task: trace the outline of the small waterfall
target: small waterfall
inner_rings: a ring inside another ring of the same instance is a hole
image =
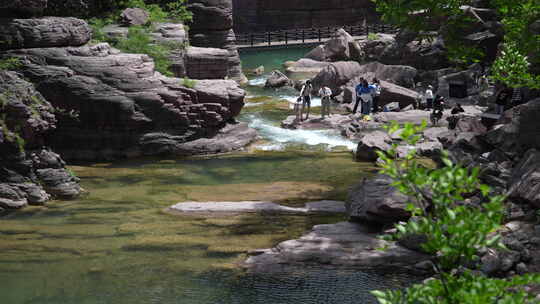
[[[259,131],[259,134],[266,140],[271,142],[260,147],[263,150],[284,150],[287,146],[302,145],[316,146],[317,145],[325,145],[330,150],[336,147],[345,147],[350,150],[354,150],[357,144],[339,135],[337,131],[333,130],[304,130],[298,129],[296,130],[286,129],[273,125],[272,122],[264,120],[259,116],[255,114],[251,114],[244,117],[251,127]]]

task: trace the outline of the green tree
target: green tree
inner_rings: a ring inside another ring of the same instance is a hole
[[[411,151],[402,159],[397,158],[397,144],[387,152],[379,152],[381,172],[395,179],[394,186],[403,193],[414,199],[406,208],[414,215],[414,219],[404,224],[395,225],[397,232],[384,238],[391,240],[397,240],[412,235],[424,235],[426,240],[421,246],[424,251],[433,256],[432,261],[436,276],[422,284],[417,284],[404,290],[384,291],[373,291],[380,303],[446,303],[450,304],[467,303],[531,303],[535,296],[527,293],[520,287],[532,283],[540,283],[540,275],[536,274],[514,277],[510,279],[495,279],[477,275],[469,270],[454,271],[464,263],[478,260],[477,252],[481,249],[496,247],[504,251],[504,247],[500,242],[501,237],[497,232],[503,217],[503,205],[504,197],[492,194],[488,186],[478,182],[479,170],[466,168],[451,162],[446,152],[442,154],[443,167],[436,169],[429,169],[418,163],[415,149]],[[406,124],[400,136],[402,140],[411,145],[415,145],[420,139],[419,134],[426,126],[426,122],[421,126]],[[484,199],[480,206],[467,203],[466,197],[477,193]],[[400,127],[396,122],[388,127],[388,133],[395,133]]]
[[[384,21],[394,24],[401,28],[406,28],[422,34],[432,30],[439,30],[444,37],[450,59],[457,63],[465,64],[482,60],[483,51],[472,45],[463,37],[463,33],[476,26],[480,22],[484,22],[480,16],[481,12],[489,12],[495,14],[502,24],[504,33],[504,51],[501,51],[495,62],[495,67],[492,78],[513,87],[524,86],[540,88],[540,77],[532,73],[530,69],[530,55],[537,55],[532,60],[532,64],[539,65],[540,57],[540,35],[531,31],[532,24],[540,20],[540,0],[521,0],[517,1],[503,0],[495,0],[489,1],[489,7],[481,8],[473,7],[475,0],[452,0],[448,1],[432,0],[373,0]]]

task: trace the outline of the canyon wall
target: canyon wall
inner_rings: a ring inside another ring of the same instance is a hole
[[[236,32],[248,32],[285,29],[319,27],[349,25],[357,24],[363,22],[364,18],[368,18],[368,22],[374,22],[378,19],[373,1],[367,0],[328,0],[320,1],[298,0],[233,0],[234,24],[234,28]]]

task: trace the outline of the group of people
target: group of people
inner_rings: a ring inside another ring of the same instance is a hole
[[[358,107],[361,103],[361,113],[364,115],[370,115],[371,113],[375,113],[379,111],[379,100],[381,93],[381,87],[380,82],[377,78],[373,78],[370,85],[367,80],[361,77],[359,84],[355,87],[356,99],[355,104],[353,110],[354,115],[357,111]]]
[[[361,113],[364,115],[368,115],[379,111],[379,99],[381,92],[381,88],[379,80],[377,78],[373,78],[371,85],[362,77],[359,84],[355,87],[356,97],[353,114],[357,113],[358,106],[361,105]],[[309,119],[309,117],[311,106],[311,94],[313,87],[311,80],[307,80],[301,89],[300,94],[295,103],[292,101],[297,120],[301,121]],[[327,116],[331,116],[331,106],[332,90],[327,86],[322,86],[318,92],[321,97],[321,115],[323,119]]]
[[[311,80],[307,80],[300,90],[300,95],[294,104],[294,111],[296,114],[296,119],[300,121],[304,121],[304,113],[306,113],[305,120],[309,119],[309,117],[311,106],[311,94],[313,87]],[[330,112],[332,92],[328,86],[322,86],[318,92],[321,97],[321,115],[324,120],[326,115],[330,117],[331,111]]]

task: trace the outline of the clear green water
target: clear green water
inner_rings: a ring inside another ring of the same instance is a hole
[[[398,273],[386,274],[375,272],[312,267],[303,269],[291,267],[286,273],[262,274],[244,273],[236,264],[245,258],[245,251],[257,248],[268,248],[283,240],[299,237],[315,224],[341,222],[342,216],[306,217],[302,216],[241,215],[222,217],[187,217],[169,214],[163,209],[179,201],[215,201],[270,200],[289,205],[298,205],[310,200],[345,198],[348,187],[373,169],[367,164],[353,162],[351,152],[322,152],[324,144],[313,145],[300,141],[291,150],[241,153],[217,157],[182,159],[144,159],[92,164],[75,164],[70,167],[79,177],[88,194],[75,201],[55,201],[44,207],[31,207],[3,216],[0,220],[0,304],[115,303],[186,303],[191,304],[228,303],[371,303],[373,299],[367,291],[377,288],[398,287],[408,283],[410,276]],[[275,126],[287,113],[273,92],[248,89],[249,93],[266,102],[258,107],[247,109],[241,119],[251,122],[261,119],[265,142],[279,141],[279,136],[317,138],[333,135],[312,133],[283,133]],[[256,55],[264,59],[281,64],[282,58],[275,59],[267,53]],[[288,59],[298,55],[293,52]]]

